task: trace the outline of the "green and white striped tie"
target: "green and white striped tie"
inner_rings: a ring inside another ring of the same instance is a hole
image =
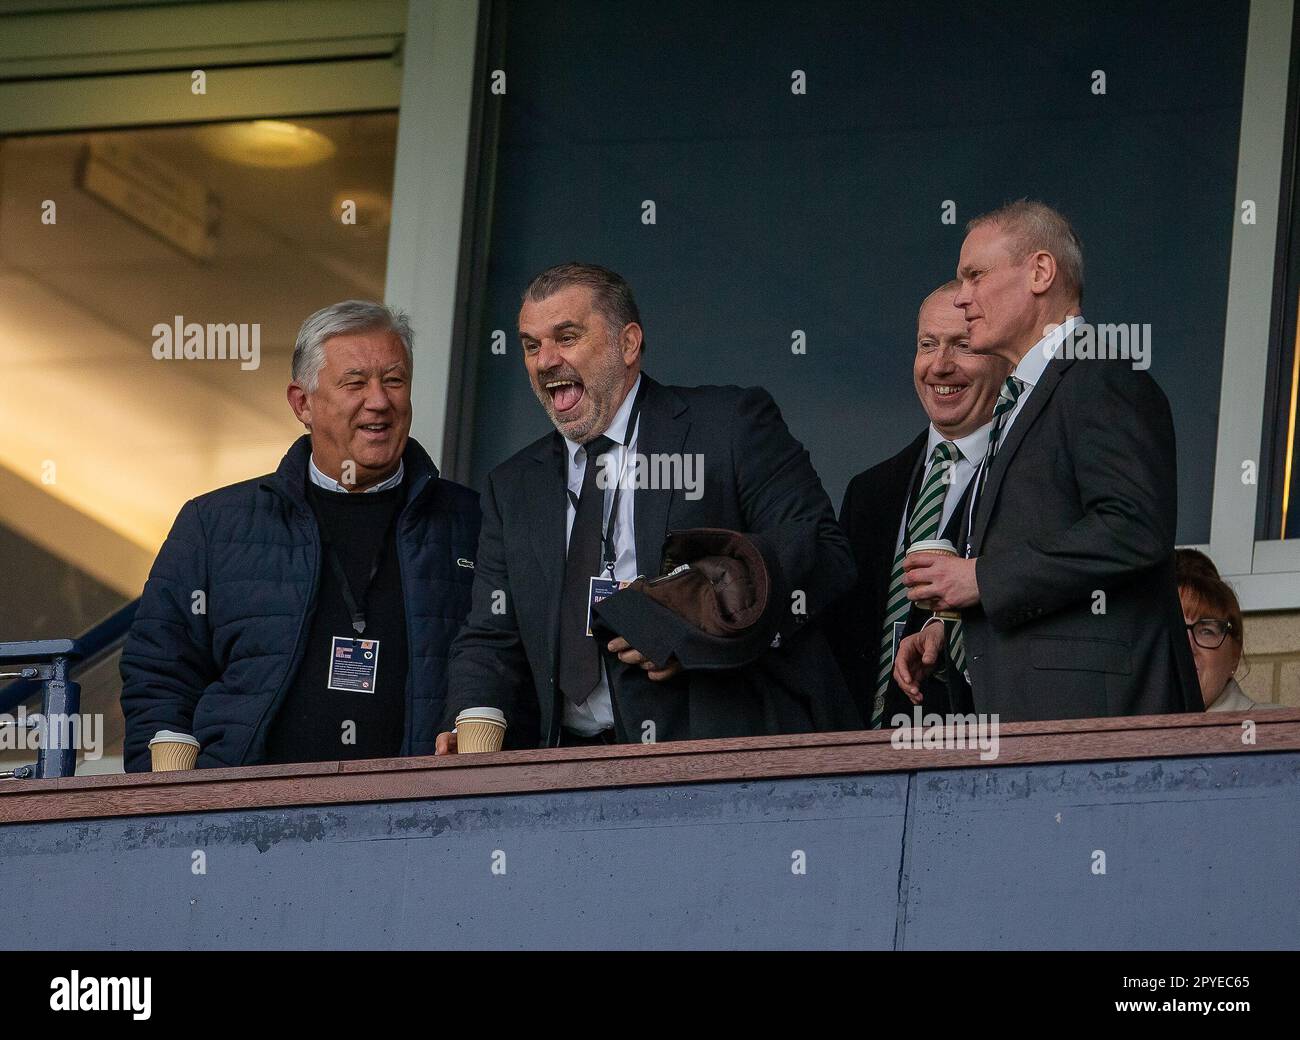
[[[961,619],[942,622],[947,626],[948,638],[949,656],[954,666],[959,673],[964,673],[966,669],[966,658],[964,648],[964,639],[963,624]]]
[[[958,453],[953,442],[941,441],[933,450],[929,468],[907,526],[907,538],[897,551],[892,570],[879,657],[877,682],[870,724],[871,728],[878,728],[882,721],[885,695],[892,671],[893,657],[893,624],[906,620],[911,605],[903,579],[904,545],[938,537],[946,493],[953,480],[952,467]]]
[[[1001,389],[995,406],[986,455],[981,471],[981,489],[1000,446],[1004,428],[1007,423],[1007,418],[1016,405],[1027,384],[1015,376],[1009,376]]]

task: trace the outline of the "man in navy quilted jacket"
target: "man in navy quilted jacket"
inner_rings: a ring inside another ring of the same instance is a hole
[[[469,609],[480,516],[477,493],[441,478],[426,451],[410,437],[412,332],[405,315],[376,303],[353,300],[327,307],[305,320],[295,343],[287,401],[308,432],[291,446],[275,473],[210,492],[184,504],[153,566],[121,660],[126,770],[150,769],[149,740],[160,732],[191,734],[199,743],[198,768],[432,754],[446,691],[448,650]]]

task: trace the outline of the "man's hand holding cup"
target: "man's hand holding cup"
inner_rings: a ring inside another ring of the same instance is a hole
[[[491,707],[478,707],[464,709],[457,716],[453,731],[438,734],[435,746],[435,755],[493,752],[501,750],[507,725],[504,713],[499,709]]]
[[[961,609],[979,602],[979,591],[976,579],[976,560],[959,558],[952,543],[941,539],[914,542],[909,548],[903,562],[904,574],[903,580],[909,599],[939,616],[951,619],[959,618]]]

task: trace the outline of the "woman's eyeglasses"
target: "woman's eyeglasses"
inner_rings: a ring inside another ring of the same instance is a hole
[[[1211,650],[1218,649],[1232,629],[1231,622],[1220,619],[1203,618],[1185,625],[1195,643],[1203,649]]]

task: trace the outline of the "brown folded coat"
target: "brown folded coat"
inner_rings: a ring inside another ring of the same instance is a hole
[[[664,544],[664,575],[654,579],[639,578],[628,588],[638,591],[704,632],[719,637],[740,636],[759,623],[767,607],[771,586],[768,570],[761,553],[749,538],[736,532],[713,529],[696,529],[672,533]]]
[[[664,544],[662,574],[654,579],[640,578],[595,606],[593,625],[598,634],[618,635],[653,661],[662,663],[675,656],[685,669],[725,669],[741,667],[759,658],[772,644],[780,619],[772,597],[781,581],[777,556],[757,537],[722,529],[697,528],[670,533]]]
[[[698,527],[669,534],[663,549],[663,576],[641,579],[595,605],[593,626],[602,641],[619,635],[650,660],[664,665],[675,658],[684,670],[666,681],[650,681],[640,666],[620,664],[612,655],[606,657],[624,728],[636,740],[646,718],[658,718],[655,740],[769,734],[858,728],[862,725],[819,627],[787,608],[793,592],[783,574],[779,556],[765,536]]]

